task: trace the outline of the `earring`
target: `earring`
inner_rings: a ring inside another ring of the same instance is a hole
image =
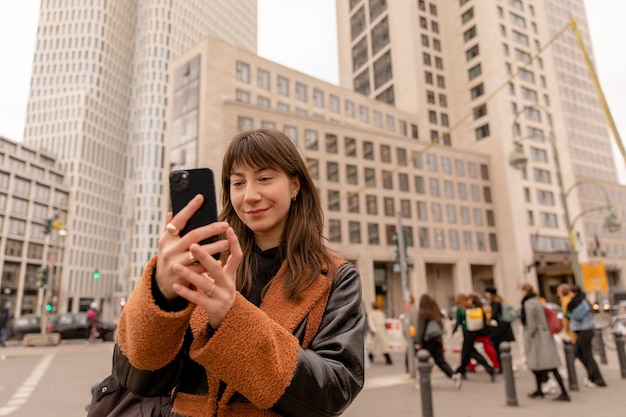
[[[292,197],[292,201],[295,202],[297,197],[297,194]]]

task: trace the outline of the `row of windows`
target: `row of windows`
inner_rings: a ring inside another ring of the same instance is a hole
[[[358,113],[359,119],[365,123],[370,123],[370,116],[373,123],[376,127],[383,128],[383,121],[387,130],[400,133],[401,135],[408,136],[407,122],[389,114],[384,116],[379,110],[370,110],[366,105],[358,105],[352,100],[344,99],[344,114],[350,118],[356,118]],[[391,77],[391,56],[387,53],[381,56],[374,64],[374,88],[384,85]],[[250,65],[241,61],[236,61],[236,80],[246,83],[250,83]],[[308,94],[309,86],[303,82],[295,81],[295,99],[304,103],[308,103],[309,98]],[[321,109],[326,109],[326,92],[318,88],[312,88],[312,103]],[[290,97],[290,79],[277,74],[277,90],[282,96]],[[341,114],[341,97],[328,92],[328,109],[333,113]],[[259,68],[257,72],[259,85],[262,89],[270,90],[270,72]],[[241,102],[249,103],[251,99],[250,92],[239,88],[235,92],[236,99]],[[270,107],[271,101],[269,97],[259,95],[257,99],[260,106],[265,107]],[[288,112],[292,109],[289,103],[278,101],[277,108],[282,111]],[[384,91],[378,99],[388,103],[389,93],[393,98],[393,89],[389,91]],[[413,132],[412,137],[417,139],[417,126],[411,123],[411,128]],[[297,108],[299,114],[308,115],[308,110]],[[369,84],[369,73],[363,82]],[[325,118],[322,114],[319,118]]]
[[[440,228],[417,227],[417,241],[420,248],[426,248],[461,250],[461,238],[464,251],[498,251],[497,239],[495,233],[464,231],[453,229],[448,230]],[[342,224],[341,220],[330,219],[328,225],[328,237],[331,242],[358,244],[364,243],[361,222],[352,221],[348,222],[348,239],[344,241],[342,234]],[[367,244],[374,245],[381,245],[380,225],[376,223],[367,223]],[[407,246],[412,247],[416,246],[413,228],[405,225],[404,229],[407,240]],[[392,237],[395,232],[395,225],[387,225],[385,229],[386,235],[386,245],[390,246],[395,244]]]

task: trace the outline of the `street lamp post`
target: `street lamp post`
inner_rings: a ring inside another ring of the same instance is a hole
[[[512,128],[515,148],[511,153],[509,159],[509,164],[517,169],[522,169],[526,166],[528,159],[525,154],[523,148],[522,141],[533,136],[524,137],[520,139],[516,139],[516,124],[519,117],[524,113],[533,109],[543,110],[548,120],[550,130],[547,138],[552,148],[555,167],[560,198],[564,212],[565,225],[568,231],[569,243],[569,250],[575,283],[582,288],[584,288],[580,263],[578,257],[575,237],[574,226],[575,222],[583,215],[589,212],[608,208],[609,212],[605,219],[604,225],[612,233],[617,231],[622,227],[615,215],[606,190],[600,184],[590,181],[581,181],[574,184],[566,191],[563,182],[559,153],[554,132],[552,117],[548,109],[540,105],[536,104],[534,105],[526,106],[521,110],[517,112],[513,121]],[[590,182],[600,187],[604,192],[607,202],[605,206],[594,207],[590,209],[582,211],[572,220],[568,206],[567,199],[573,188],[585,182]]]

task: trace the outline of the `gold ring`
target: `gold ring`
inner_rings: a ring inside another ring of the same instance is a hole
[[[191,264],[193,264],[197,262],[197,261],[193,255],[189,250],[188,252],[188,259]]]
[[[205,295],[208,295],[206,296],[211,297],[211,295],[213,291],[216,286],[216,284],[214,281],[213,284],[211,288],[207,291],[205,291]]]
[[[166,230],[170,235],[174,236],[178,236],[180,231],[179,230],[173,223],[168,223],[166,226]]]

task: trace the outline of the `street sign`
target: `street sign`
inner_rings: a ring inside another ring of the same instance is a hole
[[[609,288],[604,263],[601,261],[597,262],[586,262],[581,263],[581,269],[585,291],[589,293],[594,292],[608,292]]]

